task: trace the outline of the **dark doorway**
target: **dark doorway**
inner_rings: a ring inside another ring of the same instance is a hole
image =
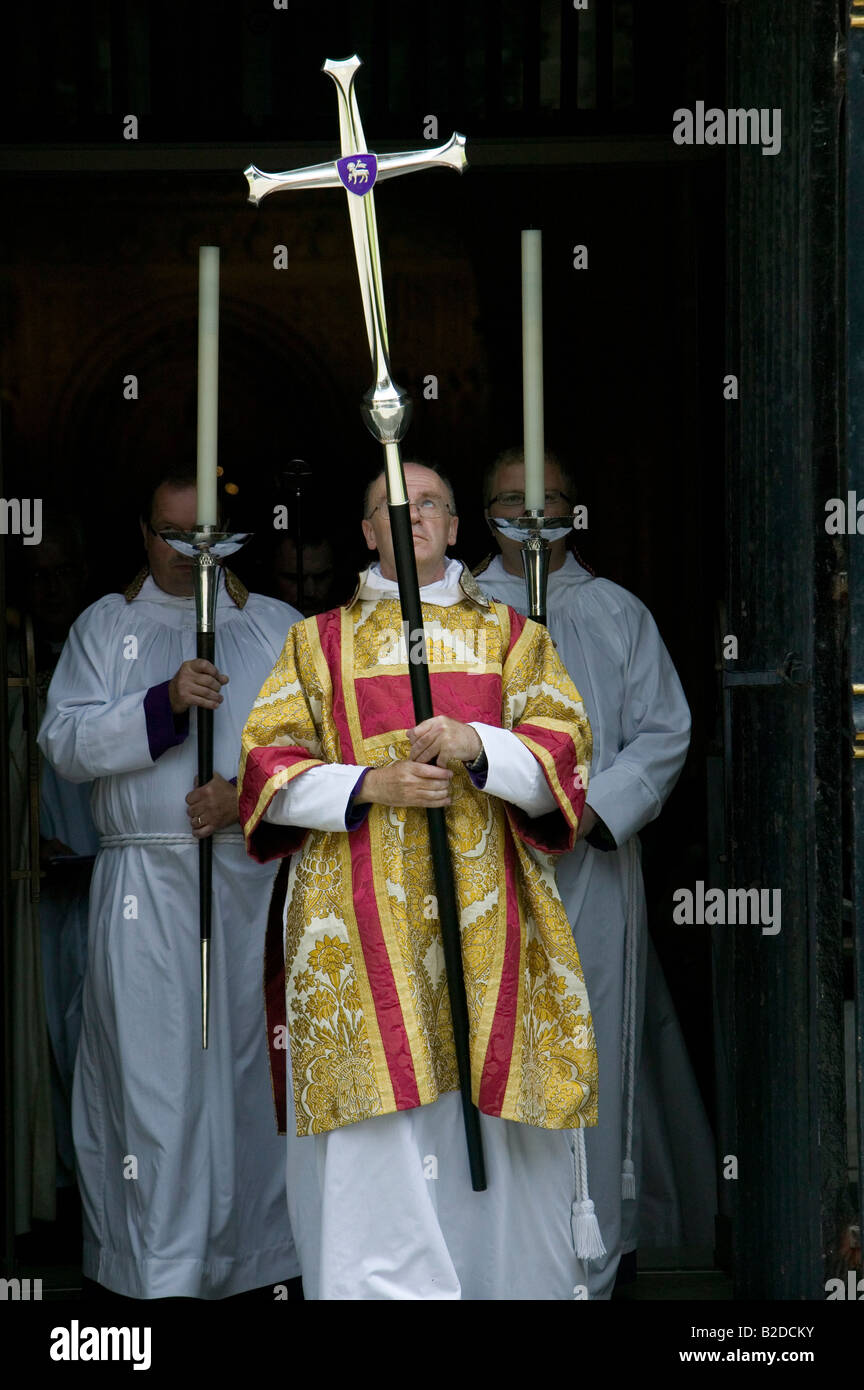
[[[59,4],[39,21],[53,34],[49,62],[29,63],[33,18],[6,20],[4,185],[16,212],[3,234],[0,292],[9,308],[4,344],[4,496],[41,494],[58,516],[79,512],[88,538],[92,595],[123,587],[139,566],[136,497],[152,459],[188,464],[194,452],[195,260],[200,243],[223,246],[222,463],[236,521],[268,535],[283,465],[299,455],[318,473],[317,502],[349,555],[361,489],[378,457],[356,411],[369,371],[343,199],[323,193],[279,195],[256,212],[245,203],[244,164],[287,169],[331,157],[336,141],[335,102],[318,66],[327,53],[358,51],[368,62],[358,89],[368,138],[381,149],[419,146],[430,112],[445,139],[453,126],[468,131],[469,173],[393,181],[376,193],[395,376],[416,401],[408,451],[441,461],[456,483],[465,557],[477,561],[488,547],[478,492],[485,462],[519,437],[518,229],[533,224],[545,229],[547,438],[574,462],[591,520],[583,552],[596,571],[634,591],[653,611],[691,702],[694,735],[686,768],[661,820],[644,835],[650,922],[707,1107],[718,1126],[719,1154],[751,1155],[751,1167],[721,1193],[720,1251],[741,1296],[818,1298],[823,1255],[847,1220],[842,1137],[839,851],[841,771],[828,746],[842,724],[843,631],[827,619],[842,557],[806,527],[842,482],[829,379],[838,367],[839,104],[835,82],[836,5],[697,2],[655,6],[599,0],[586,11],[565,5],[446,5],[434,25],[421,7],[373,3],[302,17],[253,4],[212,8],[202,29],[198,6],[126,6],[122,23],[103,6],[78,7],[74,39]],[[696,882],[776,884],[804,911],[808,929],[782,936],[785,965],[767,964],[768,939],[723,938],[709,929],[674,925],[671,894]],[[672,141],[676,108],[781,105],[789,115],[783,156]],[[786,607],[721,683],[723,635],[745,636],[771,598],[781,552]],[[780,1102],[768,1151],[755,1138],[759,1114],[783,1076],[797,1103]],[[736,672],[781,671],[788,651],[802,658],[766,692],[733,690]],[[808,1018],[807,1032],[758,1071],[765,1033],[791,1036],[789,1016]],[[795,801],[780,798],[792,745],[806,762]],[[237,565],[252,586],[261,583],[267,550],[261,541]],[[804,599],[815,587],[825,634],[813,647]],[[807,1206],[800,1224],[779,1216],[765,1194],[773,1186],[781,1208]],[[785,545],[785,503],[794,497],[798,541]],[[833,1137],[819,1158],[807,1138],[815,1124]],[[741,400],[723,399],[726,373],[738,376]],[[139,115],[138,140],[123,138],[127,113]],[[767,1241],[766,1227],[783,1228],[788,1246]],[[767,996],[759,1027],[746,1020]],[[13,600],[18,557],[9,546]]]

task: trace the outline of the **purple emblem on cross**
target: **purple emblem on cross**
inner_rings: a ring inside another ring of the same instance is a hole
[[[362,197],[372,189],[377,177],[377,156],[373,153],[359,153],[342,157],[336,161],[337,172],[344,187],[350,192]]]

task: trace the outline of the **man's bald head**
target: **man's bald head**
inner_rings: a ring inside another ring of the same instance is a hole
[[[449,498],[449,504],[453,514],[457,515],[454,491],[449,480],[436,463],[428,464],[419,459],[404,462],[403,467],[421,467],[434,474],[444,486]],[[363,505],[363,517],[368,519],[371,507],[375,505],[372,499],[376,490],[383,480],[384,486],[384,494],[386,498],[386,471],[382,468],[368,483],[364,492]]]
[[[437,582],[446,572],[446,549],[455,542],[458,526],[450,483],[437,470],[418,463],[405,463],[404,472],[418,580],[421,587]],[[394,541],[387,502],[386,476],[382,471],[367,489],[362,529],[369,549],[378,551],[381,573],[387,579],[396,580]]]

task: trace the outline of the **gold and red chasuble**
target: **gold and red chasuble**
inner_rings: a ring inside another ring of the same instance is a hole
[[[405,730],[414,726],[406,647],[398,599],[362,600],[299,623],[289,632],[282,654],[251,712],[244,733],[239,779],[240,815],[250,854],[261,861],[291,854],[285,917],[286,1000],[298,1135],[320,1133],[375,1116],[428,1104],[458,1085],[434,882],[424,810],[373,805],[361,827],[349,832],[302,831],[262,820],[276,791],[321,762],[377,767],[411,753]],[[453,762],[452,803],[446,814],[460,919],[470,1031],[474,1101],[484,1113],[547,1128],[583,1127],[597,1123],[597,1059],[589,1004],[574,938],[555,885],[554,856],[572,848],[585,798],[592,738],[581,700],[544,629],[502,604],[466,599],[451,606],[422,604],[435,713],[512,730],[540,763],[559,809],[536,819],[474,787],[462,764]]]

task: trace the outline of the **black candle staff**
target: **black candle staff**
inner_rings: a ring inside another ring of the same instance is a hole
[[[201,247],[199,257],[198,422],[198,475],[197,502],[199,521],[194,531],[161,532],[162,538],[181,553],[195,560],[194,589],[196,610],[196,657],[215,664],[215,617],[220,561],[240,548],[249,538],[249,533],[229,533],[216,522],[217,501],[218,373],[218,294],[219,248]],[[210,956],[212,917],[212,875],[213,835],[199,838],[199,915],[202,1049],[209,1047]],[[213,711],[200,706],[196,709],[198,786],[203,788],[213,778],[214,740]],[[204,289],[209,264],[211,280],[209,297]]]
[[[209,1034],[210,948],[212,920],[212,863],[213,835],[198,839],[199,865],[199,916],[201,967],[202,1048],[208,1048]],[[210,550],[200,550],[196,557],[196,656],[215,665],[215,601],[218,576],[218,568]],[[213,778],[214,710],[198,707],[196,711],[197,735],[198,787],[204,787]]]

